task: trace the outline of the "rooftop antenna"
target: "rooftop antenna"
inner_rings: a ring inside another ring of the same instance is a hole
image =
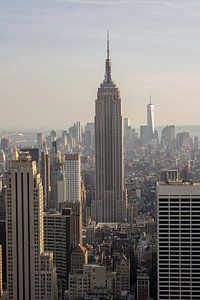
[[[107,58],[109,61],[110,57],[110,51],[109,38],[109,30],[107,30]]]

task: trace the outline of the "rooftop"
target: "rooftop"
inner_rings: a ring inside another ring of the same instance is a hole
[[[174,181],[170,180],[165,180],[167,181],[159,181],[157,182],[157,186],[161,185],[176,186],[200,186],[200,182],[199,180],[195,181],[196,180],[192,181],[194,180],[178,180]]]

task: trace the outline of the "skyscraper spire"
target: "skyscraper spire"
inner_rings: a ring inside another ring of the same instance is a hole
[[[109,31],[107,31],[107,56],[105,68],[105,78],[104,82],[107,83],[112,83],[111,72],[111,68],[110,53],[109,37]]]
[[[109,38],[109,30],[107,30],[107,58],[109,61],[110,57],[110,51]]]
[[[151,93],[150,94],[150,102],[147,106],[147,124],[148,138],[150,142],[154,137],[154,130],[155,132],[154,127],[154,104],[152,104]]]

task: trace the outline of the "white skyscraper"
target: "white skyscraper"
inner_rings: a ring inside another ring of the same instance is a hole
[[[68,153],[66,154],[65,155],[65,161],[64,166],[65,170],[66,188],[66,201],[69,202],[81,202],[81,178],[80,159],[80,155],[77,153]]]
[[[40,176],[37,172],[36,161],[31,161],[31,157],[28,153],[24,152],[17,157],[15,161],[10,162],[7,173],[6,206],[6,219],[7,241],[7,276],[8,300],[19,300],[52,300],[57,299],[56,292],[56,272],[53,263],[53,252],[44,252],[43,237],[43,190]]]
[[[66,208],[71,208],[74,216],[74,235],[75,245],[80,244],[82,244],[82,215],[81,182],[81,174],[80,159],[80,155],[77,153],[69,153],[65,154],[65,161],[64,166],[65,170],[66,186],[66,201],[62,207],[62,202],[60,205],[61,207]]]
[[[167,181],[169,182],[159,182],[157,188],[157,230],[158,238],[157,245],[158,291],[158,300],[178,300],[200,299],[200,213],[200,182]]]
[[[154,129],[155,131],[154,124],[154,104],[152,104],[151,99],[151,95],[150,97],[150,102],[147,106],[147,135],[148,141],[151,141],[154,137]]]

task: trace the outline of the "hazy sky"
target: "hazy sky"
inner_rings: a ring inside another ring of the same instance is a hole
[[[200,0],[66,0],[0,0],[0,128],[11,127],[34,127],[63,128],[75,121],[93,121],[95,101],[97,89],[104,76],[104,67],[106,52],[106,29],[110,29],[112,69],[113,77],[121,92],[123,111],[123,115],[130,117],[132,126],[137,126],[146,122],[146,106],[149,100],[149,94],[152,93],[152,100],[155,105],[155,117],[156,125],[171,124],[200,124]]]

